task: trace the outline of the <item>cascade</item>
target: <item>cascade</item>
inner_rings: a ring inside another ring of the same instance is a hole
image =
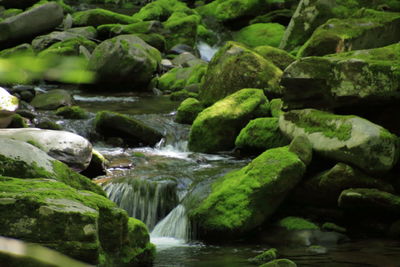
[[[190,237],[190,225],[189,220],[187,216],[185,207],[181,204],[177,205],[166,217],[157,224],[151,233],[151,237],[173,237],[181,240],[188,241]]]
[[[218,51],[219,47],[213,46],[208,45],[208,44],[203,42],[199,42],[197,46],[198,49],[200,54],[201,58],[202,59],[208,62],[209,62],[216,52]]]

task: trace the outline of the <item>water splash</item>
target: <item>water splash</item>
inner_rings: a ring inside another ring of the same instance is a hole
[[[211,46],[204,42],[199,42],[197,46],[198,49],[200,54],[201,58],[202,59],[208,62],[209,62],[217,51],[218,51],[219,47],[215,46]]]
[[[185,207],[180,204],[174,208],[164,219],[157,224],[151,233],[151,238],[162,237],[171,237],[175,238],[179,240],[188,241],[190,237],[190,225],[189,220],[187,216]]]

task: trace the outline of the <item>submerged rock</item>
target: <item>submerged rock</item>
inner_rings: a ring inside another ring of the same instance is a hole
[[[267,94],[280,94],[279,82],[282,72],[278,67],[258,54],[240,44],[233,42],[229,42],[224,46],[214,56],[209,64],[199,96],[201,101],[208,105],[212,104],[221,99],[243,88],[257,88],[264,89]]]
[[[257,227],[270,217],[276,210],[289,192],[300,180],[305,170],[305,166],[296,154],[289,152],[287,147],[281,147],[268,150],[255,159],[245,167],[239,170],[231,172],[220,178],[212,184],[212,193],[204,200],[190,214],[191,219],[198,227],[198,233],[201,238],[218,240],[222,237],[227,238],[240,235]]]
[[[60,107],[64,106],[68,106],[72,105],[73,99],[71,95],[68,91],[60,89],[55,89],[41,94],[37,94],[33,99],[30,104],[34,107],[38,109],[49,110],[54,110]]]
[[[29,143],[37,147],[45,152],[50,156],[66,164],[73,169],[77,171],[82,171],[88,166],[91,159],[92,150],[92,146],[90,142],[84,138],[76,134],[64,131],[44,130],[33,128],[26,129],[0,129],[0,137],[8,138]]]
[[[398,138],[382,127],[360,117],[348,115],[337,115],[312,109],[305,109],[284,113],[279,120],[280,129],[286,135],[291,138],[301,135],[306,136],[311,143],[315,151],[329,158],[348,163],[353,164],[368,173],[379,173],[386,172],[392,169],[397,162],[399,153]]]
[[[219,101],[210,107],[207,108],[200,113],[195,120],[191,128],[189,139],[189,150],[208,153],[232,149],[236,138],[242,128],[252,119],[258,116],[266,116],[269,112],[269,103],[262,90],[258,89],[243,89]]]

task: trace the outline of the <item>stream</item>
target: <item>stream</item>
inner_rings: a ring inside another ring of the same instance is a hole
[[[189,126],[175,123],[174,116],[178,103],[170,101],[168,97],[128,94],[101,95],[77,91],[74,97],[76,104],[92,113],[92,117],[87,121],[65,120],[59,121],[67,130],[75,132],[87,137],[89,133],[85,129],[92,122],[95,111],[108,110],[130,115],[162,131],[166,137],[154,147],[143,147],[129,148],[115,147],[102,143],[94,143],[94,147],[110,161],[110,167],[107,174],[99,180],[111,200],[127,211],[129,215],[144,221],[151,232],[151,241],[158,247],[154,267],[168,266],[197,267],[233,267],[256,266],[249,263],[246,258],[252,257],[269,248],[268,244],[242,243],[221,246],[207,245],[197,241],[188,221],[186,209],[198,201],[197,197],[209,191],[212,181],[230,171],[245,166],[250,159],[239,159],[227,154],[205,154],[189,152],[187,146]],[[400,266],[400,242],[385,240],[362,240],[316,249],[304,247],[277,247],[282,257],[287,257],[301,266]]]

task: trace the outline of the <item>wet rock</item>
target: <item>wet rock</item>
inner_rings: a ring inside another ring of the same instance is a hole
[[[368,173],[380,173],[389,171],[396,163],[398,159],[398,138],[382,127],[360,117],[349,115],[337,115],[312,109],[305,109],[284,113],[279,120],[280,129],[286,135],[291,138],[301,135],[306,136],[313,146],[314,151],[329,158],[347,163],[353,164]]]
[[[212,104],[221,99],[243,88],[259,88],[264,89],[267,95],[280,94],[281,90],[278,85],[282,72],[279,68],[258,54],[240,44],[232,42],[228,42],[225,46],[219,49],[210,62],[204,78],[204,82],[199,95],[201,101],[208,105]]]
[[[30,104],[35,108],[37,109],[50,110],[54,110],[62,106],[68,106],[72,105],[72,103],[73,99],[71,95],[68,91],[60,89],[55,89],[41,94],[37,94],[33,99]]]
[[[41,5],[28,10],[16,16],[12,17],[0,22],[0,46],[6,47],[10,47],[13,43],[22,41],[33,37],[42,33],[53,29],[61,23],[63,19],[63,9],[57,4],[52,2]]]
[[[73,14],[73,26],[92,26],[96,27],[105,24],[113,24],[117,23],[124,24],[129,24],[133,23],[138,22],[138,20],[126,15],[121,14],[100,8],[95,8],[97,9],[93,9],[77,12]]]
[[[219,101],[202,111],[195,120],[191,128],[189,139],[189,150],[207,153],[232,149],[236,138],[242,128],[252,119],[258,116],[265,116],[269,114],[269,103],[262,90],[258,89],[243,89]]]
[[[195,119],[202,110],[204,110],[204,106],[196,99],[194,98],[186,98],[180,105],[177,110],[177,113],[175,121],[179,123],[190,124],[192,124]]]
[[[95,124],[95,128],[97,132],[104,136],[109,137],[119,137],[123,138],[126,143],[130,145],[150,145],[152,146],[159,142],[163,136],[159,131],[151,127],[146,125],[142,122],[133,118],[120,114],[106,111],[102,111],[96,115]]]
[[[191,219],[198,227],[198,233],[201,238],[219,240],[242,234],[258,226],[269,218],[276,210],[289,192],[300,180],[305,170],[305,166],[301,160],[293,153],[289,152],[287,147],[281,147],[268,150],[259,156],[244,168],[229,173],[215,181],[213,185],[211,194],[196,207],[190,214]]]
[[[385,47],[366,50],[362,50],[322,57],[310,57],[301,59],[290,65],[283,74],[281,83],[284,87],[284,99],[290,108],[319,107],[329,108],[342,107],[350,107],[354,109],[358,107],[366,107],[370,108],[371,105],[382,105],[389,104],[400,98],[400,74],[397,70],[400,66],[400,44],[396,44]]]
[[[149,83],[161,60],[161,56],[159,51],[146,43],[138,37],[133,35],[123,35],[107,40],[96,47],[89,61],[89,68],[97,73],[97,83],[104,84],[128,84],[132,88],[140,89]]]
[[[82,171],[88,166],[91,159],[92,150],[92,146],[90,142],[81,136],[69,132],[63,131],[43,130],[32,128],[27,129],[0,129],[0,137],[9,138],[26,142],[31,143],[45,152],[50,156],[66,164],[76,171]]]
[[[185,44],[177,44],[168,50],[168,53],[175,54],[179,55],[180,54],[187,52],[193,54],[195,53],[194,48],[190,46]]]

